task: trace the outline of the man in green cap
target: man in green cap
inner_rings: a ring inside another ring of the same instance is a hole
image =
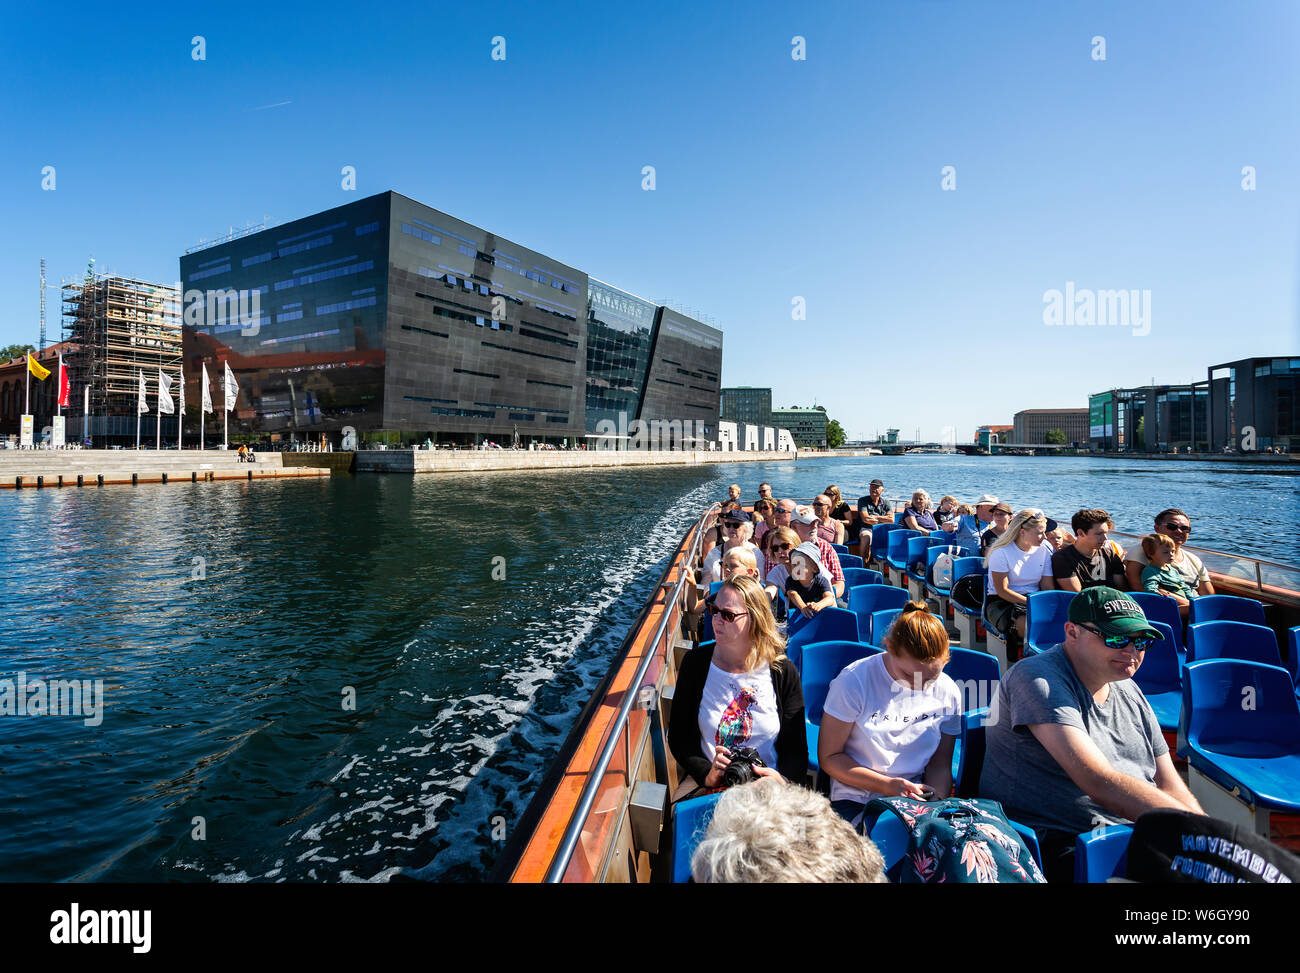
[[[1205,813],[1177,774],[1154,712],[1132,680],[1150,643],[1161,638],[1132,597],[1108,586],[1094,586],[1076,595],[1070,604],[1064,642],[1017,662],[1005,675],[986,723],[986,751],[979,796],[1000,801],[1009,818],[1033,828],[1038,836],[1048,882],[1073,881],[1075,836],[1101,825],[1129,823],[1146,811],[1162,808]]]

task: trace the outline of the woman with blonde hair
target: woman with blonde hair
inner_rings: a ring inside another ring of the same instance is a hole
[[[924,800],[949,797],[952,789],[951,765],[962,712],[962,695],[955,682],[942,671],[949,659],[949,640],[944,623],[920,602],[909,602],[884,637],[884,651],[849,664],[831,684],[826,697],[818,743],[820,765],[831,778],[832,807],[856,827],[868,802],[877,797],[896,796]]]
[[[984,618],[987,625],[1008,639],[1008,650],[1013,646],[1012,633],[1024,642],[1028,595],[1039,590],[1055,589],[1056,585],[1051,568],[1052,548],[1044,543],[1047,529],[1047,519],[1040,509],[1024,509],[1013,516],[1005,530],[987,550],[988,577],[984,607]]]
[[[831,501],[830,517],[834,520],[844,524],[846,533],[856,519],[855,511],[845,502],[837,485],[831,484],[823,492]]]
[[[668,746],[690,777],[673,797],[678,800],[700,789],[719,790],[732,756],[740,748],[753,749],[765,766],[755,766],[755,777],[779,777],[802,784],[807,771],[807,750],[802,687],[798,671],[784,653],[784,645],[766,593],[755,579],[741,575],[723,583],[708,609],[713,615],[715,643],[704,643],[687,653],[678,672]]]

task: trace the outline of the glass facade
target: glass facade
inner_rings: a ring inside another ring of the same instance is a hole
[[[763,426],[772,425],[772,388],[734,387],[721,389],[721,420],[743,422]]]
[[[609,420],[618,423],[620,413],[626,414],[627,420],[639,419],[653,347],[655,323],[658,309],[656,305],[595,279],[589,279],[587,325],[586,424],[587,432],[593,432],[600,420]]]
[[[701,434],[707,437],[716,437],[719,409],[722,332],[662,305],[658,314],[652,359],[641,412],[642,419],[680,419],[701,424]]]

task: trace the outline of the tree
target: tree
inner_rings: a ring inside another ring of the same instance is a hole
[[[828,448],[834,449],[842,446],[846,440],[846,435],[838,420],[831,419],[827,421],[826,434]]]
[[[37,349],[31,344],[11,344],[0,349],[0,360],[5,361],[22,356],[29,352],[33,352]]]
[[[1064,445],[1067,441],[1065,433],[1059,429],[1051,429],[1046,432],[1045,439],[1046,444],[1051,445]]]

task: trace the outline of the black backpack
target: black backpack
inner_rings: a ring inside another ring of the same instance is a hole
[[[982,574],[968,574],[959,579],[951,587],[950,596],[951,600],[968,611],[977,614],[982,611],[984,594],[985,579]]]

